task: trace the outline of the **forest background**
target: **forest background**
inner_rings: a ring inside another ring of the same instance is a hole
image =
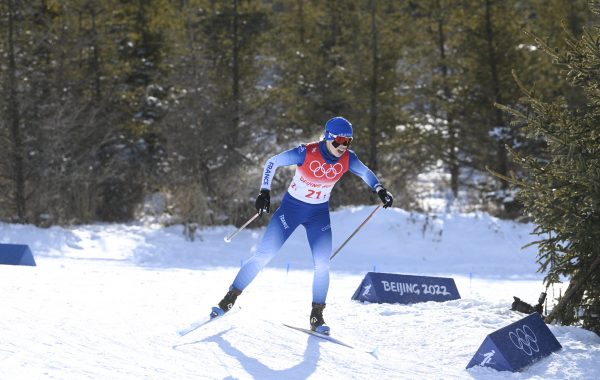
[[[568,280],[570,285],[545,321],[578,324],[600,333],[600,27],[600,1],[594,0],[127,0],[1,0],[0,11],[0,221],[42,226],[135,221],[152,214],[164,224],[183,224],[188,232],[209,225],[240,225],[253,214],[253,200],[259,190],[263,163],[271,155],[320,138],[325,121],[334,116],[343,115],[355,125],[352,148],[395,196],[395,207],[434,214],[421,199],[428,173],[442,174],[434,190],[452,212],[486,211],[495,216],[534,222],[539,263],[547,285]],[[331,207],[379,202],[357,176],[347,176],[332,195]],[[284,193],[293,170],[281,169],[274,181],[274,201]]]
[[[508,176],[527,176],[508,154],[507,146],[525,154],[543,157],[545,143],[530,137],[496,103],[520,109],[521,92],[511,73],[546,99],[565,97],[573,108],[586,102],[569,84],[558,79],[561,71],[524,31],[530,31],[551,47],[564,48],[566,31],[578,37],[595,19],[585,0],[331,0],[176,0],[3,0],[0,6],[0,220],[43,226],[88,223],[96,221],[121,222],[137,218],[150,196],[161,205],[159,211],[171,214],[173,223],[240,224],[251,215],[264,162],[270,155],[319,138],[326,120],[341,114],[354,124],[355,138],[352,148],[395,196],[395,204],[409,210],[427,211],[418,201],[417,175],[437,168],[447,173],[446,190],[450,200],[466,193],[467,208],[486,210],[499,217],[522,218],[522,205],[514,199],[508,182],[491,175],[486,169]],[[378,201],[359,178],[349,175],[332,195],[332,207]],[[274,185],[274,195],[283,195],[293,171],[279,170]]]

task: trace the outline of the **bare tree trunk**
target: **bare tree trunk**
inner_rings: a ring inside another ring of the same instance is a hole
[[[378,167],[377,156],[377,130],[378,104],[377,100],[379,67],[380,63],[378,47],[378,32],[376,20],[376,0],[370,0],[369,3],[371,15],[371,39],[372,61],[372,75],[371,80],[370,103],[369,136],[369,166],[373,171],[377,171]]]
[[[18,222],[25,222],[26,207],[25,188],[24,161],[24,153],[23,140],[20,129],[21,120],[19,111],[20,107],[17,91],[16,64],[14,42],[14,15],[15,9],[14,0],[7,0],[8,16],[8,33],[7,37],[8,49],[8,85],[7,98],[10,134],[12,142],[12,179],[14,183],[15,197],[15,204]]]
[[[238,132],[240,116],[240,88],[239,84],[240,80],[239,65],[239,29],[238,31],[239,23],[238,4],[240,0],[233,0],[234,7],[233,22],[233,32],[232,36],[233,44],[232,80],[232,92],[233,110],[231,141],[232,148],[238,146]]]
[[[336,46],[337,42],[338,22],[338,4],[337,0],[333,0],[326,2],[330,20],[328,24],[329,28],[329,39],[325,39],[327,47],[330,48]]]
[[[494,101],[499,104],[503,104],[500,91],[500,84],[498,74],[498,70],[496,62],[496,52],[494,46],[494,35],[491,18],[491,7],[490,0],[486,0],[485,7],[486,37],[487,41],[489,66],[492,77],[492,88]],[[503,138],[500,138],[497,149],[497,168],[498,173],[506,177],[508,174],[508,158]],[[494,116],[494,127],[500,127],[504,125],[502,111],[496,108]],[[508,187],[508,182],[504,180],[501,180],[502,188],[505,189]]]
[[[577,272],[572,278],[564,295],[548,316],[544,319],[548,323],[556,322],[563,323],[572,319],[573,319],[573,307],[576,307],[578,303],[581,300],[586,288],[585,284],[591,275],[600,271],[600,256],[597,256],[590,266],[585,270]]]
[[[100,55],[98,39],[98,34],[96,24],[96,18],[97,12],[93,5],[89,7],[92,18],[92,46],[93,50],[92,63],[92,67],[94,74],[94,101],[99,102],[102,96],[101,88],[101,84],[100,61]]]
[[[451,189],[454,197],[456,198],[458,194],[459,180],[459,166],[457,154],[457,134],[458,132],[454,123],[454,116],[452,110],[448,110],[446,115],[448,132],[447,151],[448,156],[447,161],[450,169],[451,179]],[[437,20],[438,32],[438,45],[440,56],[443,81],[443,92],[445,97],[445,101],[448,102],[451,96],[451,91],[448,82],[448,66],[446,62],[446,56],[445,45],[446,41],[442,16],[440,15]],[[436,2],[438,12],[442,12],[439,1]]]
[[[304,9],[304,0],[298,0],[298,9],[299,31],[299,41],[301,46],[305,44],[305,30]]]

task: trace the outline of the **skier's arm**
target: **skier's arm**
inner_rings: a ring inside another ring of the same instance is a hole
[[[362,178],[365,183],[376,193],[382,186],[375,174],[363,163],[360,160],[357,156],[353,151],[349,151],[350,156],[349,161],[349,171],[358,176]]]
[[[392,194],[387,191],[381,184],[373,172],[365,165],[361,162],[353,151],[349,151],[350,156],[349,163],[349,170],[353,173],[359,176],[370,186],[373,191],[377,193],[381,200],[384,208],[392,207],[393,202],[393,198]]]
[[[282,166],[297,165],[302,164],[306,156],[306,148],[303,144],[295,148],[285,151],[268,159],[264,167],[262,179],[260,188],[263,189],[270,190],[271,188],[272,180],[275,174],[276,169]]]

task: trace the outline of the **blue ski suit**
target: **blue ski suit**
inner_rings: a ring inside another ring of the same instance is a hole
[[[244,262],[232,285],[236,289],[243,290],[249,285],[259,272],[277,253],[285,242],[299,225],[304,226],[312,253],[314,266],[314,273],[312,291],[314,303],[325,304],[329,285],[329,259],[332,249],[332,236],[329,211],[329,195],[333,187],[345,172],[349,171],[361,177],[374,191],[382,186],[373,172],[361,162],[353,151],[348,150],[339,158],[328,152],[325,140],[300,146],[272,157],[266,162],[263,173],[261,188],[270,190],[271,182],[277,168],[282,166],[297,165],[295,176],[282,200],[280,207],[273,214],[255,254]]]

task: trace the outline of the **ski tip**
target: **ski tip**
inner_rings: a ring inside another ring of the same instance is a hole
[[[379,346],[377,346],[373,348],[374,349],[368,352],[370,354],[378,360],[379,358]]]

